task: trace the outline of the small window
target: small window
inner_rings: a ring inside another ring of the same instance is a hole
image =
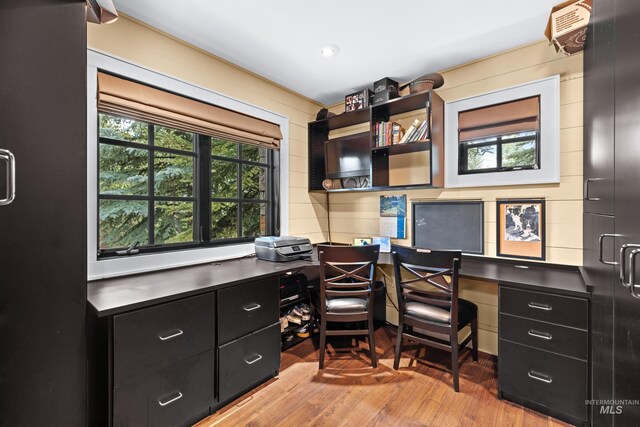
[[[499,172],[540,168],[540,100],[538,96],[523,99],[460,112],[458,117],[459,131],[459,143],[458,170],[460,174]]]
[[[463,174],[506,171],[539,168],[538,131],[530,131],[462,142],[460,144],[460,165],[459,172]]]

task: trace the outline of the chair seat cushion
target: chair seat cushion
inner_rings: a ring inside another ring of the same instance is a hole
[[[335,298],[327,300],[327,313],[359,313],[367,310],[367,300],[360,298]]]
[[[426,321],[448,325],[451,323],[449,308],[443,308],[416,302],[408,302],[406,305],[406,314]],[[464,299],[459,299],[458,314],[458,325],[465,325],[469,323],[475,318],[477,317],[477,306],[473,303]]]

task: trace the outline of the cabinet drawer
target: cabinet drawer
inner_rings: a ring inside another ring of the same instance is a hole
[[[588,330],[588,302],[586,299],[556,295],[547,293],[523,290],[500,286],[500,295],[499,308],[501,313],[510,314],[535,320],[537,320]]]
[[[280,368],[280,348],[281,342],[280,325],[278,323],[220,347],[219,352],[219,403],[224,403],[252,387],[261,381],[273,375]]]
[[[265,327],[278,321],[279,317],[279,278],[269,278],[221,290],[218,294],[218,336],[219,344],[223,344]]]
[[[510,393],[539,404],[582,420],[586,420],[587,414],[587,407],[584,402],[587,397],[587,385],[588,371],[586,362],[562,356],[501,340],[499,352],[499,391]]]
[[[588,332],[583,330],[575,329],[513,316],[505,314],[500,314],[500,338],[521,344],[556,353],[585,360],[587,360],[588,354]]]
[[[214,348],[214,294],[210,293],[204,295],[168,303],[122,315],[114,316],[113,327],[114,389],[137,379],[142,378],[172,364],[181,359],[203,353]]]
[[[215,373],[215,365],[214,361],[215,349],[195,357],[184,360],[150,376],[114,391],[114,426],[118,427],[149,426],[157,427],[168,426],[190,426],[209,415],[210,409],[214,402]]]

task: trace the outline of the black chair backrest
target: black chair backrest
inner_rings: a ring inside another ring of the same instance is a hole
[[[379,245],[359,246],[340,246],[318,245],[318,254],[320,265],[320,279],[321,303],[324,307],[325,297],[366,297],[370,295],[379,253]]]
[[[405,311],[405,303],[413,301],[450,309],[452,324],[457,323],[458,313],[458,278],[462,255],[460,251],[444,250],[435,250],[412,248],[396,245],[392,245],[392,253],[398,302],[400,306],[401,316]],[[419,284],[426,284],[428,288],[415,286]]]

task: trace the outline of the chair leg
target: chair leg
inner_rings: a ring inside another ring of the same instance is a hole
[[[451,341],[451,348],[452,366],[453,384],[455,392],[459,392],[459,362],[458,353],[459,347],[457,339],[457,330],[454,338],[452,334]]]
[[[393,366],[396,371],[399,367],[399,364],[401,351],[403,332],[404,328],[402,318],[400,318],[398,326],[398,329],[396,339],[396,344],[394,360],[394,364]]]
[[[375,342],[374,335],[375,332],[374,327],[373,320],[374,319],[370,318],[368,323],[369,335],[369,340],[370,354],[372,366],[374,368],[378,367],[377,366],[377,362]]]
[[[324,365],[325,350],[326,342],[326,322],[324,319],[320,319],[319,324],[320,322],[320,332],[319,355],[319,369],[323,369]]]
[[[477,319],[476,319],[471,322],[472,344],[472,357],[475,362],[478,362],[478,323]]]

